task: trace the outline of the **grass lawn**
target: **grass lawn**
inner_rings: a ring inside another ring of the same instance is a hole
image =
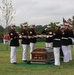
[[[10,48],[8,45],[8,50],[6,46],[7,45],[1,44],[0,45],[0,75],[74,75],[74,51],[72,47],[72,50],[73,60],[68,63],[65,63],[61,62],[61,66],[57,67],[56,65],[55,67],[53,63],[47,64],[34,64],[36,63],[32,64],[27,64],[22,62],[22,46],[19,47],[17,53],[17,63],[19,64],[13,65],[15,64],[10,64]],[[36,47],[37,48],[45,47],[45,43],[43,42],[37,42]],[[29,60],[29,57],[28,58]]]

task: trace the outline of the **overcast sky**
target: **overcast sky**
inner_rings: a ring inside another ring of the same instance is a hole
[[[74,14],[74,0],[12,0],[12,4],[16,11],[16,14],[12,22],[12,23],[16,23],[14,24],[18,25],[24,22],[28,22],[29,26],[31,24],[39,25],[43,25],[48,24],[51,22],[62,22],[63,17],[66,19],[71,18],[72,18],[72,17]],[[1,14],[1,10],[0,13],[0,22],[2,19]],[[1,4],[1,0],[0,1],[0,6]]]

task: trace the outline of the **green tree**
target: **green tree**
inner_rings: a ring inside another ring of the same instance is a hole
[[[4,28],[0,25],[0,32],[4,32]]]
[[[0,24],[0,42],[1,42],[3,38],[4,29]]]
[[[37,34],[41,34],[41,33],[43,29],[42,25],[38,25],[37,24],[36,29]]]
[[[50,25],[53,32],[55,31],[55,27],[56,23],[54,22],[55,23],[51,22],[49,25]]]

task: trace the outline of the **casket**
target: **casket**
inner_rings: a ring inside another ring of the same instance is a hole
[[[32,54],[32,58],[31,62],[36,62],[47,63],[54,59],[53,50],[53,48],[36,48],[38,49],[34,49],[31,54]]]

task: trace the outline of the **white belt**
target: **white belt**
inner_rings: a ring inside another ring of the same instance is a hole
[[[47,35],[47,38],[52,37],[54,36],[52,35]]]
[[[53,39],[55,40],[59,40],[60,42],[60,39]]]
[[[62,39],[67,39],[69,38],[62,37]]]
[[[67,37],[70,39],[72,39],[72,37]]]
[[[13,40],[13,38],[9,39],[12,40]]]

